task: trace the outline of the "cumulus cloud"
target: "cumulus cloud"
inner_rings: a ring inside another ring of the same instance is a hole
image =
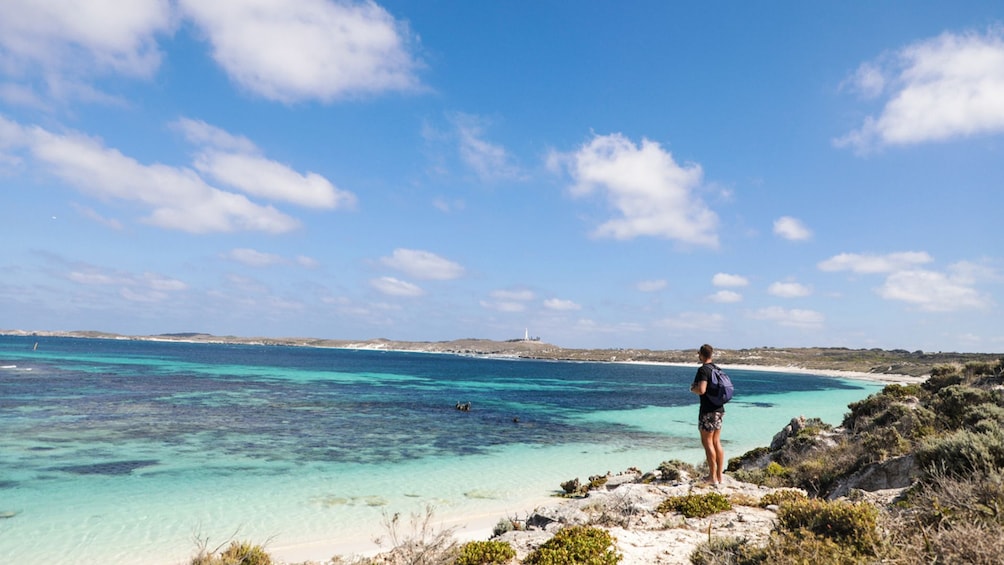
[[[982,308],[992,304],[992,300],[972,287],[972,280],[963,275],[953,275],[927,270],[904,270],[890,274],[878,291],[879,296],[887,299],[902,301],[916,306],[925,311],[938,312],[946,312]]]
[[[170,0],[131,0],[127,2],[112,0],[90,0],[86,2],[68,2],[64,0],[4,0],[3,16],[0,20],[0,68],[17,75],[40,73],[46,76],[63,73],[77,75],[92,72],[112,72],[141,77],[150,76],[159,66],[162,57],[157,45],[157,35],[171,32],[174,25]]]
[[[719,303],[736,303],[742,301],[743,297],[740,293],[733,291],[725,290],[721,290],[709,296],[709,300]]]
[[[663,290],[668,287],[668,282],[663,279],[658,279],[656,280],[647,280],[639,281],[636,285],[637,289],[642,292],[655,292]]]
[[[768,293],[774,296],[785,298],[792,298],[809,296],[811,293],[811,289],[804,285],[794,282],[774,282],[768,288]]]
[[[619,216],[600,225],[594,232],[595,236],[626,240],[641,236],[661,237],[687,244],[711,247],[718,246],[717,226],[718,217],[697,194],[704,176],[699,164],[681,165],[657,143],[644,138],[639,146],[621,134],[597,135],[572,154],[552,154],[549,159],[552,167],[563,165],[576,183],[570,188],[573,195],[579,197],[600,191]]]
[[[749,283],[747,278],[740,275],[721,273],[717,273],[712,278],[712,284],[717,287],[746,287]]]
[[[865,151],[881,146],[913,144],[1004,132],[1004,28],[996,27],[984,33],[948,33],[907,46],[877,62],[864,63],[849,82],[857,91],[872,96],[888,94],[883,107],[878,116],[869,116],[859,128],[834,141],[835,146]]]
[[[820,270],[829,272],[842,271],[849,271],[860,274],[888,273],[932,262],[933,258],[925,252],[914,252],[900,252],[883,255],[842,253],[821,262],[817,265]]]
[[[420,85],[415,73],[419,64],[409,51],[410,36],[406,26],[374,2],[334,2],[326,0],[259,0],[252,2],[241,0],[179,0],[180,10],[199,27],[212,47],[212,56],[233,81],[250,91],[267,99],[289,103],[310,100],[328,101],[353,95],[418,89]]]
[[[394,250],[391,256],[382,258],[381,262],[387,266],[403,272],[415,278],[427,280],[449,280],[458,278],[464,275],[465,269],[459,264],[427,251],[400,248]]]
[[[16,129],[14,139],[31,154],[45,172],[58,177],[77,189],[102,199],[131,202],[151,211],[144,221],[155,226],[194,233],[223,232],[242,230],[284,233],[299,227],[297,221],[272,207],[254,203],[244,196],[218,189],[208,184],[194,170],[158,164],[143,164],[113,148],[105,147],[100,140],[74,132],[57,134],[38,127]]]
[[[812,232],[799,220],[795,218],[787,216],[783,216],[775,221],[773,225],[773,230],[774,234],[787,240],[798,241],[809,240],[812,236]]]
[[[786,309],[774,306],[757,310],[751,314],[752,319],[771,321],[783,326],[805,329],[818,329],[822,328],[825,318],[823,314],[812,310],[800,309]]]
[[[375,289],[383,294],[393,296],[411,297],[423,295],[425,293],[421,288],[414,284],[391,277],[382,277],[370,280],[370,285]]]
[[[544,300],[543,304],[546,309],[558,311],[571,311],[580,310],[581,306],[573,301],[554,298]]]
[[[200,150],[195,160],[195,169],[221,183],[252,196],[291,203],[310,208],[327,208],[352,207],[356,201],[355,195],[337,188],[323,176],[310,172],[302,174],[281,163],[263,157],[257,147],[245,137],[233,135],[221,129],[201,121],[183,118],[171,125],[183,133],[189,141],[200,145]]]

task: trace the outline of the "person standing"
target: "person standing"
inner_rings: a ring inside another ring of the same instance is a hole
[[[713,485],[719,485],[723,480],[725,457],[724,452],[720,439],[723,418],[725,411],[723,406],[716,406],[707,397],[708,386],[711,379],[713,363],[714,348],[708,344],[703,344],[699,350],[699,358],[702,365],[698,369],[690,389],[694,393],[700,396],[699,421],[699,428],[702,445],[705,451],[709,473],[708,482]]]

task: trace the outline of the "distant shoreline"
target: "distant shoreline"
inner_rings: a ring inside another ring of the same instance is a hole
[[[330,348],[357,350],[412,352],[450,354],[473,357],[525,359],[580,362],[665,364],[696,367],[695,350],[657,350],[626,348],[592,349],[565,348],[537,340],[516,339],[503,341],[472,338],[433,342],[398,341],[387,339],[350,340],[294,337],[253,337],[219,336],[195,332],[134,336],[95,331],[50,331],[0,330],[0,335],[43,338],[58,337],[165,342]],[[724,366],[738,369],[809,374],[871,380],[889,383],[917,382],[929,375],[934,368],[944,365],[963,365],[969,362],[995,362],[1004,356],[998,353],[912,352],[903,350],[855,349],[827,347],[730,349],[721,347],[716,350],[716,360]]]

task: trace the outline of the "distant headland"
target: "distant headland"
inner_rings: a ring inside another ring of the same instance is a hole
[[[546,343],[537,338],[500,341],[472,338],[433,342],[419,341],[399,341],[380,338],[364,340],[350,340],[290,337],[252,337],[222,336],[193,332],[135,336],[96,331],[46,331],[0,330],[0,335],[187,342],[194,343],[215,343],[425,352],[463,355],[563,361],[598,362],[696,364],[695,350],[656,350],[631,348],[585,349],[566,348]],[[716,361],[722,364],[815,371],[837,371],[883,375],[904,375],[916,377],[928,375],[934,367],[945,365],[959,365],[975,361],[992,362],[1004,357],[1001,353],[965,353],[870,349],[855,349],[832,347],[790,348],[756,348],[728,349],[723,347],[716,350]]]

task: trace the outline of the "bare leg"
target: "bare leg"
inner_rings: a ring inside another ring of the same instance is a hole
[[[719,483],[719,484],[723,482],[723,476],[725,465],[725,454],[720,439],[721,430],[716,430],[711,433],[711,442],[715,457],[716,462],[715,471],[715,482]]]
[[[715,483],[720,482],[719,457],[719,452],[723,458],[725,456],[717,439],[721,431],[708,432],[700,429],[701,441],[705,451],[709,472],[708,482]]]

